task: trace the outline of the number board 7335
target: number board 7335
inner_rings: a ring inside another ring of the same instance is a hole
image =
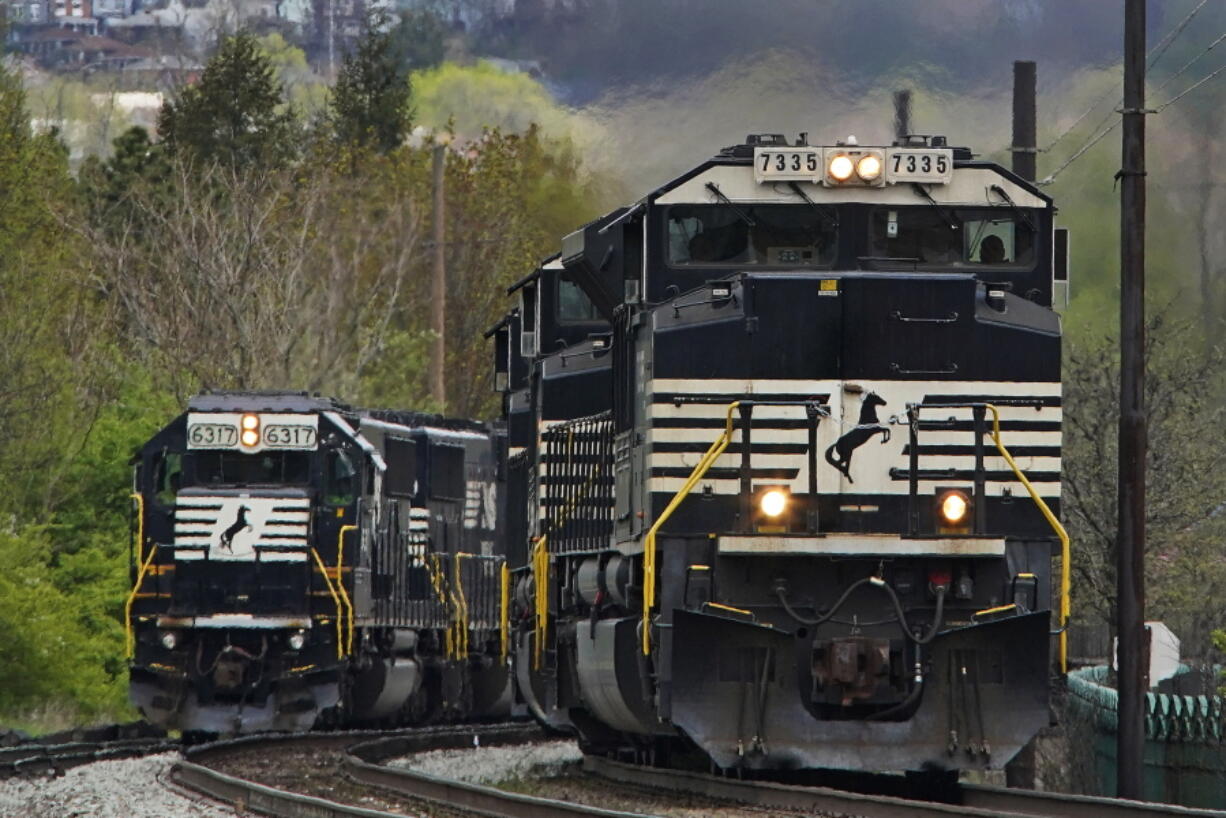
[[[756,148],[753,159],[754,176],[757,183],[796,181],[822,183],[826,176],[826,168],[836,155],[851,153],[855,156],[873,153],[884,157],[884,180],[886,184],[922,183],[927,184],[947,184],[951,182],[953,169],[953,151],[947,148],[894,148],[842,147],[830,148],[796,146],[784,147]]]

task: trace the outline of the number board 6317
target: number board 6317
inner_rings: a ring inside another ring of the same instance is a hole
[[[276,448],[314,449],[316,444],[316,430],[310,426],[302,425],[269,425],[264,429],[263,442],[266,447]]]

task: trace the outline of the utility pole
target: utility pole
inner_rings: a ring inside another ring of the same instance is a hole
[[[1035,180],[1036,170],[1037,136],[1036,131],[1036,63],[1032,61],[1014,61],[1013,109],[1012,171],[1025,180],[1031,181]]]
[[[1034,182],[1036,171],[1036,66],[1034,61],[1015,61],[1012,103],[1012,171],[1027,182]],[[1034,789],[1036,782],[1036,739],[1031,739],[1005,767],[1006,785],[1011,788]]]
[[[436,144],[433,150],[432,165],[433,221],[433,267],[431,293],[432,311],[432,328],[435,336],[430,363],[431,395],[440,413],[446,409],[445,352],[446,312],[445,225],[444,173],[447,148],[445,144]]]
[[[894,123],[895,139],[897,143],[902,144],[908,134],[912,133],[911,118],[911,90],[896,90],[893,95],[894,107]]]
[[[1118,480],[1117,588],[1118,671],[1117,796],[1137,800],[1142,798],[1142,763],[1144,739],[1144,696],[1148,688],[1144,625],[1144,558],[1146,539],[1146,476],[1147,430],[1144,399],[1145,293],[1145,211],[1146,207],[1145,148],[1146,0],[1126,0],[1124,35],[1124,77],[1121,187],[1121,351]]]

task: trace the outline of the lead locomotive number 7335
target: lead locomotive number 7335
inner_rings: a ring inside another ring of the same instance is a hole
[[[1059,525],[1061,429],[1060,320],[1052,305],[1064,286],[1053,263],[1055,207],[1036,186],[939,138],[910,138],[890,146],[790,143],[779,135],[757,135],[568,236],[559,252],[517,284],[518,304],[491,332],[509,436],[506,476],[508,552],[516,573],[516,672],[519,693],[542,721],[577,730],[588,748],[699,749],[721,767],[896,769],[1001,767],[1048,721],[1049,669],[1064,662],[1064,641],[1051,636],[1067,619],[1067,539]]]

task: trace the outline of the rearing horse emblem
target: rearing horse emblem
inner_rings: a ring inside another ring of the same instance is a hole
[[[877,415],[877,408],[886,405],[886,401],[874,392],[868,392],[862,400],[858,424],[852,429],[840,437],[825,453],[826,460],[846,477],[849,483],[855,483],[850,474],[851,460],[854,451],[878,434],[882,435],[882,446],[890,440],[891,430],[880,421]]]
[[[232,545],[233,539],[236,535],[244,530],[251,529],[251,525],[247,520],[247,514],[251,509],[243,504],[240,506],[234,523],[221,533],[219,540],[219,544],[220,548],[233,554],[233,549]]]

